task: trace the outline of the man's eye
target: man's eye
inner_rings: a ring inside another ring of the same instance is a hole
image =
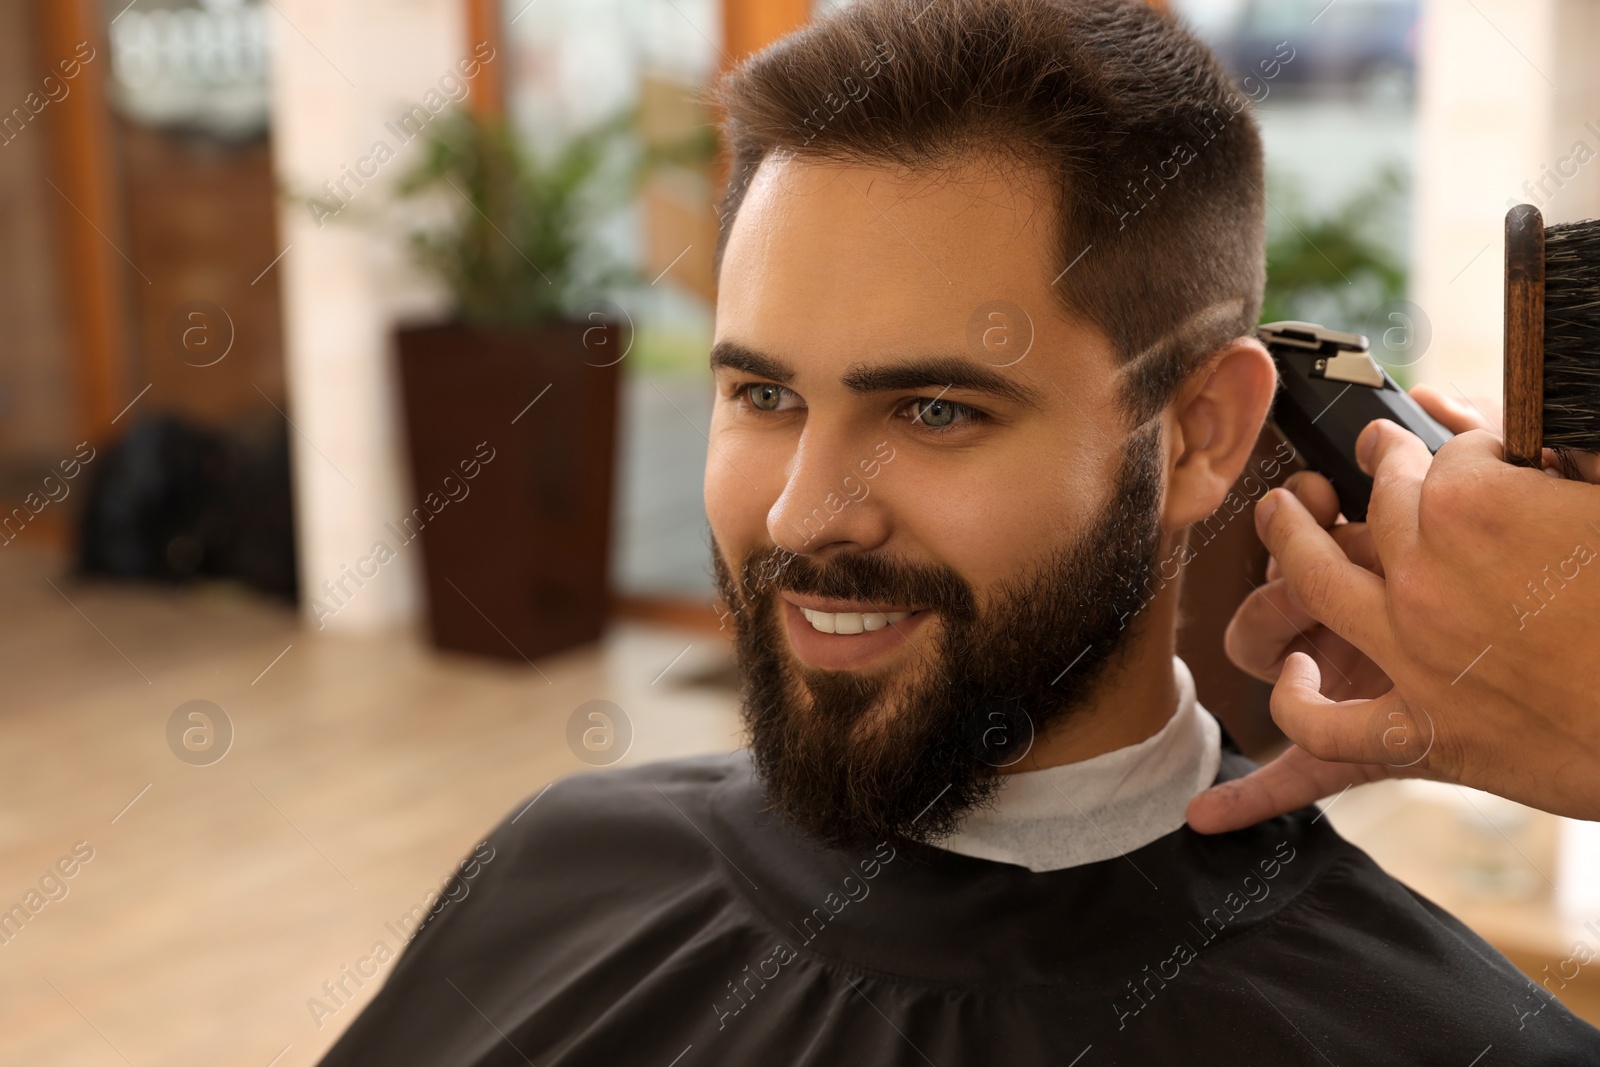
[[[781,408],[786,390],[779,386],[769,383],[755,383],[745,387],[745,397],[754,408],[764,411],[775,411]]]
[[[965,405],[939,398],[913,400],[908,407],[908,413],[912,419],[929,428],[938,429],[946,428],[963,421],[976,421],[981,417],[979,412]]]
[[[954,422],[957,415],[955,405],[950,402],[940,399],[929,401],[918,401],[917,420],[930,427],[940,427],[947,426]]]

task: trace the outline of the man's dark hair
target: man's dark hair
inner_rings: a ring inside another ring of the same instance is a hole
[[[774,152],[833,162],[941,170],[976,154],[1045,170],[1060,193],[1055,289],[1066,311],[1099,327],[1127,365],[1129,420],[1138,425],[1160,410],[1207,352],[1252,330],[1259,314],[1265,273],[1261,144],[1254,120],[1211,51],[1171,16],[1140,0],[855,0],[755,55],[725,77],[716,92],[732,156],[719,236],[717,263],[749,181],[762,161]]]

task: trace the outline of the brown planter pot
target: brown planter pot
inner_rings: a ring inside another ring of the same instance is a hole
[[[522,661],[593,641],[600,636],[609,609],[609,556],[615,459],[619,368],[614,361],[627,345],[621,326],[561,322],[533,330],[484,330],[458,325],[400,329],[397,335],[414,510],[390,531],[405,544],[415,539],[422,551],[429,630],[436,647]]]

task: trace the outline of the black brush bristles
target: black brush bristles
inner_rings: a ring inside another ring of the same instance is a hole
[[[1545,447],[1600,452],[1600,219],[1553,225],[1546,228],[1543,396],[1543,442]]]

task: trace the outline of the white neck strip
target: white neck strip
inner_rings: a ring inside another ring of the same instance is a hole
[[[1147,845],[1184,825],[1187,801],[1212,784],[1220,766],[1220,730],[1217,721],[1197,702],[1192,675],[1183,660],[1174,657],[1173,668],[1178,694],[1176,710],[1160,731],[1139,743],[1075,763],[1008,775],[993,803],[972,813],[956,832],[937,844],[943,849],[988,860],[1019,865],[1037,872],[1061,869],[1111,859]]]

